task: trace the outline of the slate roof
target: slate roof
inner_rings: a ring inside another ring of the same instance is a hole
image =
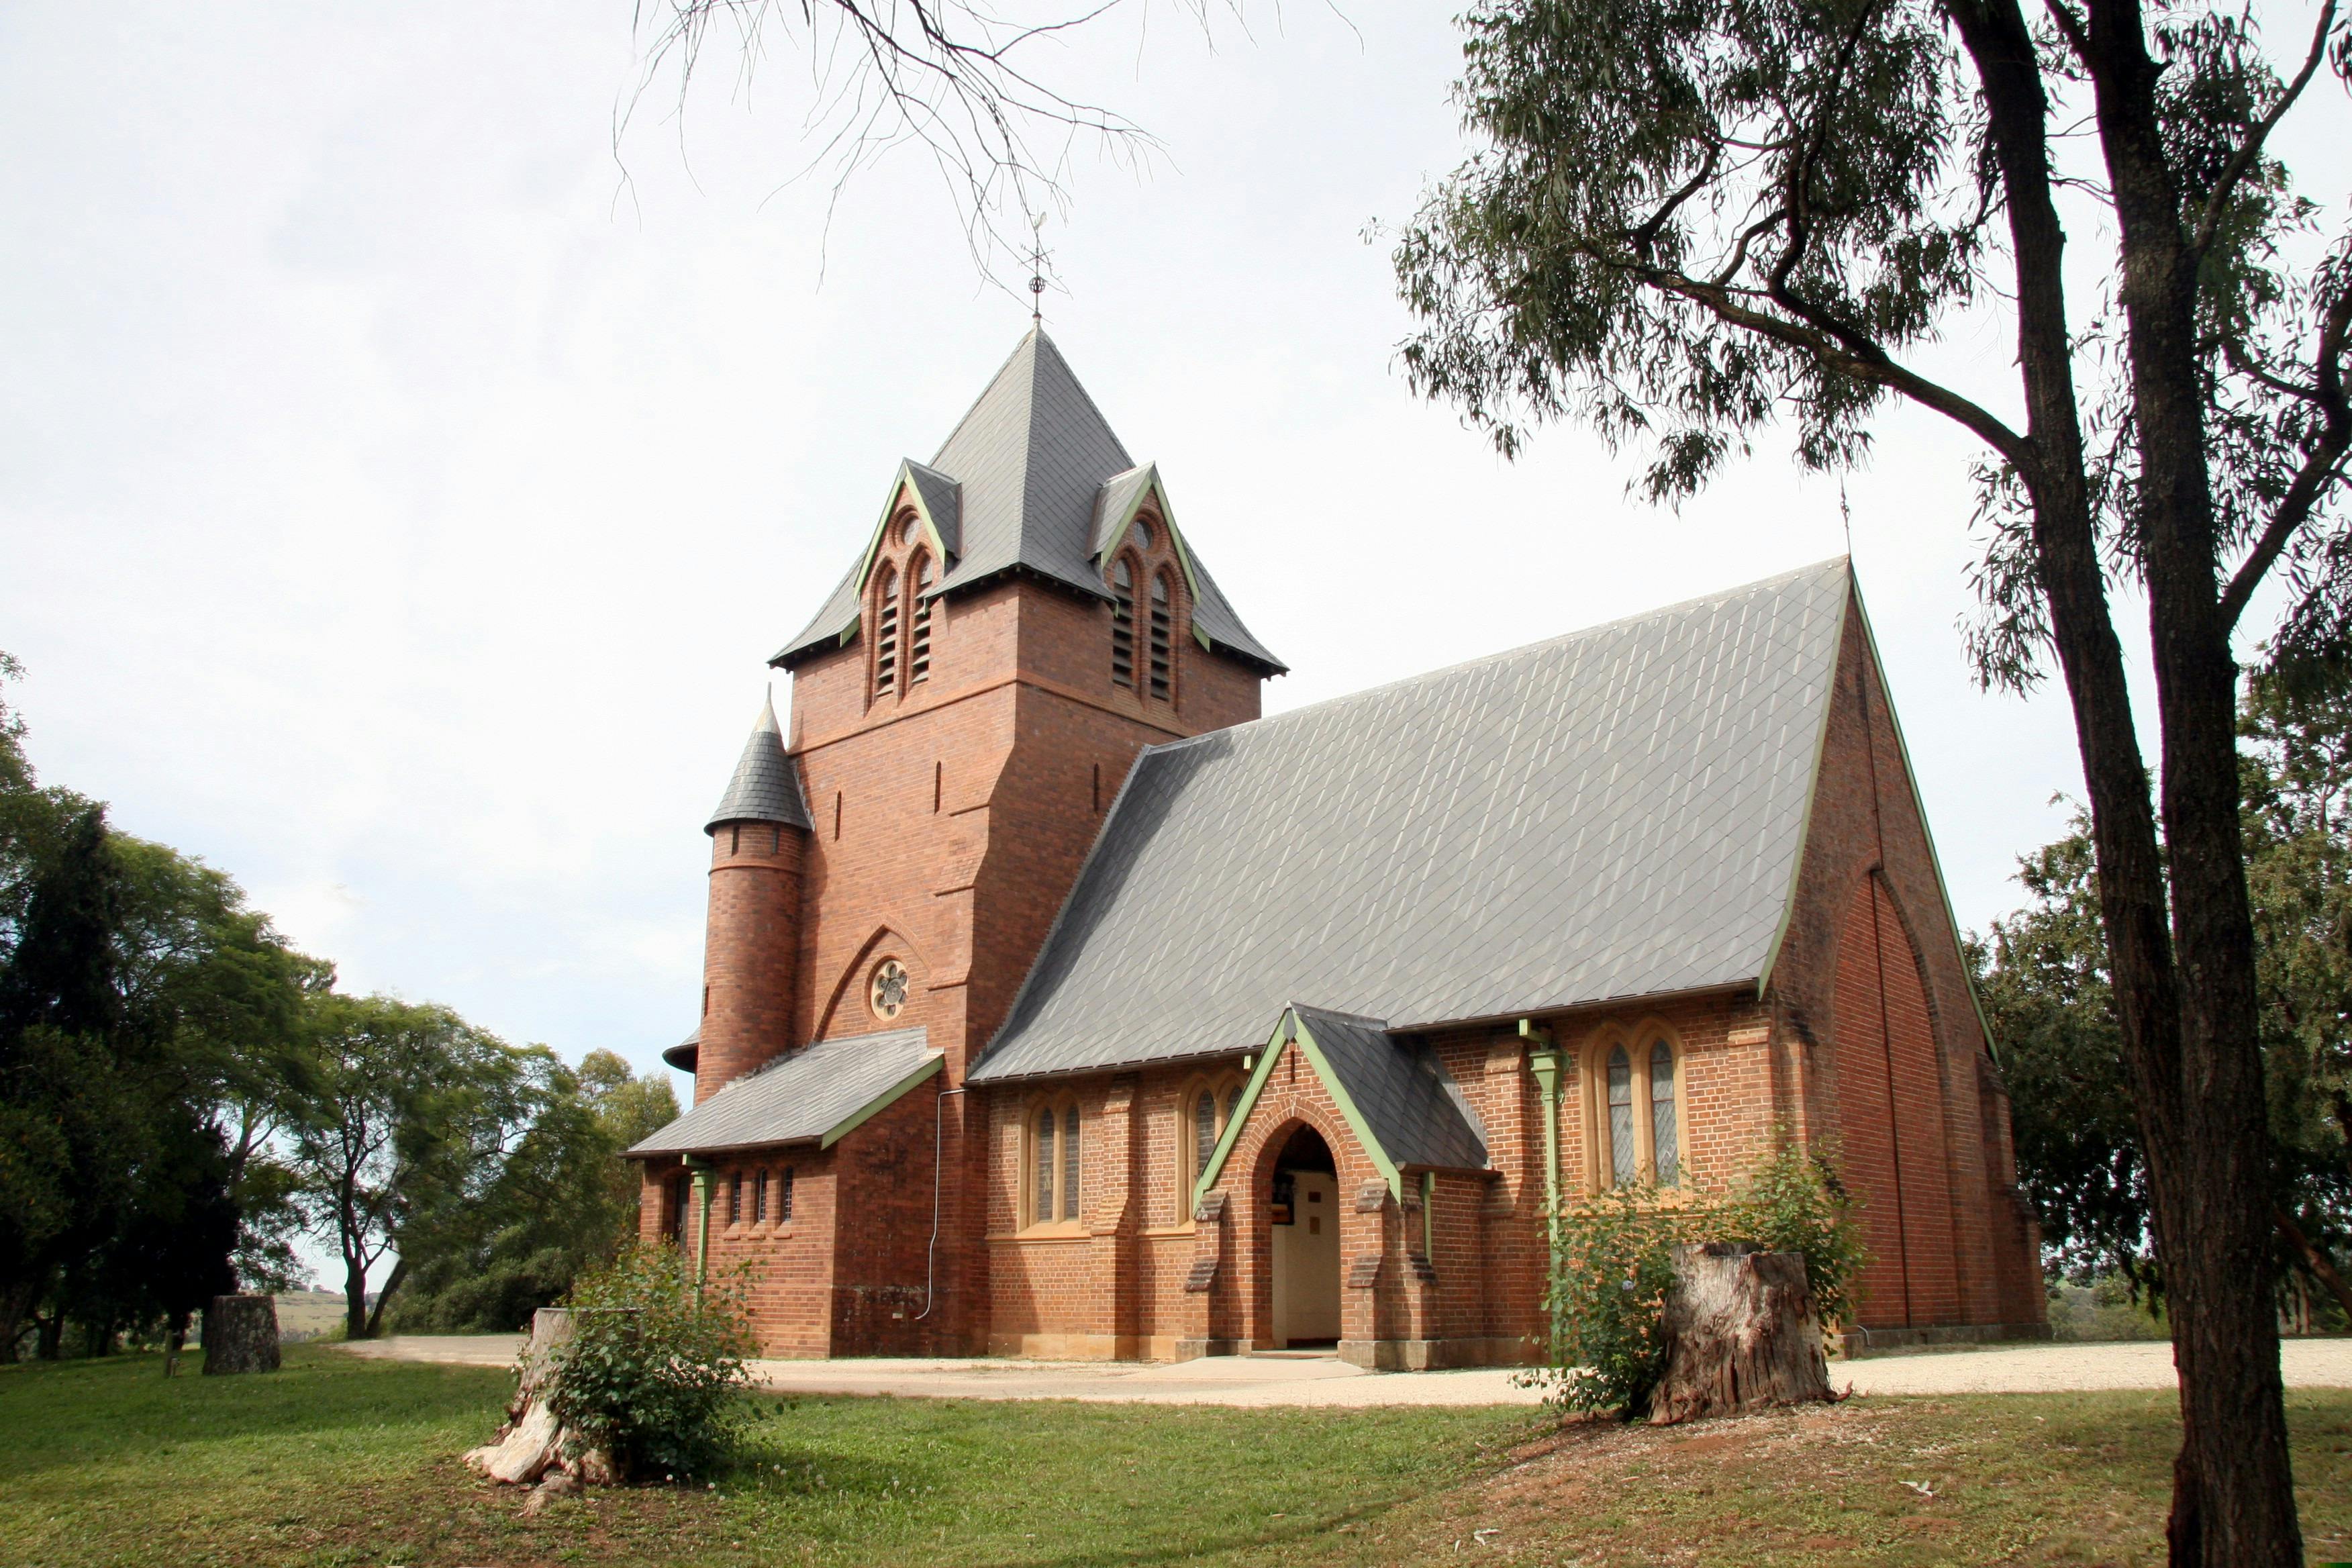
[[[1489,1163],[1484,1126],[1457,1084],[1425,1043],[1395,1038],[1381,1022],[1296,1005],[1289,1011],[1328,1064],[1347,1099],[1363,1118],[1369,1135],[1391,1166],[1483,1171]]]
[[[812,826],[793,766],[786,753],[771,694],[746,744],[725,793],[707,822],[706,833],[713,833],[724,823],[747,821],[780,823],[808,830]]]
[[[1022,341],[929,465],[907,465],[937,522],[943,508],[955,517],[950,563],[935,592],[944,595],[1009,571],[1024,570],[1089,596],[1108,599],[1094,539],[1104,486],[1138,468],[1051,340],[1034,329]],[[842,644],[855,630],[869,545],[810,622],[771,662],[786,667],[810,652]],[[1213,644],[1279,672],[1285,667],[1249,633],[1196,557],[1188,553],[1196,584],[1194,626]]]
[[[944,1054],[929,1047],[923,1028],[909,1028],[819,1042],[785,1056],[724,1086],[712,1097],[625,1152],[632,1157],[698,1153],[814,1142],[824,1146],[940,1068]]]
[[[1001,1030],[970,1078],[988,1081],[1251,1049],[1297,995],[1402,1030],[1755,981],[1766,973],[1794,883],[1839,642],[1853,588],[1843,559],[1288,713],[1143,751]]]

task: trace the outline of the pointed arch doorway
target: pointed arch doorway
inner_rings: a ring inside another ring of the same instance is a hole
[[[1339,1211],[1335,1158],[1327,1142],[1314,1128],[1301,1125],[1290,1134],[1276,1159],[1268,1201],[1271,1238],[1271,1339],[1277,1349],[1336,1346],[1341,1331]]]

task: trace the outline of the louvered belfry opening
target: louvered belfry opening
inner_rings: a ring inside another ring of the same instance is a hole
[[[1150,628],[1150,694],[1155,700],[1169,701],[1171,696],[1172,651],[1171,647],[1172,601],[1168,576],[1164,571],[1153,574],[1151,592]]]
[[[1115,562],[1112,575],[1113,596],[1112,678],[1116,685],[1131,689],[1136,686],[1133,574],[1129,561],[1123,557]]]
[[[877,593],[875,688],[877,695],[888,694],[897,689],[899,630],[898,579],[895,569],[886,564],[879,574]]]
[[[909,656],[909,684],[923,682],[928,678],[930,658],[930,638],[933,605],[927,595],[933,584],[935,574],[932,561],[926,555],[919,558],[915,569],[914,600],[912,604]]]

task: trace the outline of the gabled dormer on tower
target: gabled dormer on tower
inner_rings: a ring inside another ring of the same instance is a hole
[[[1181,643],[1189,642],[1258,679],[1286,668],[1248,631],[1180,533],[1157,465],[1135,463],[1050,339],[1034,330],[1024,338],[929,464],[903,460],[860,556],[814,618],[771,662],[793,669],[854,644],[865,647],[866,701],[902,701],[934,674],[950,602],[1013,579],[1031,582],[1095,607],[1104,635],[1097,678],[1164,705],[1177,702]],[[1135,657],[1114,666],[1114,641]]]

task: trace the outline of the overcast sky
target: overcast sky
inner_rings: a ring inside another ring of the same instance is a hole
[[[116,824],[231,870],[301,946],[336,962],[346,986],[445,1002],[509,1038],[654,1062],[693,1022],[700,967],[707,816],[761,703],[767,656],[803,624],[865,539],[898,458],[929,456],[1028,324],[1022,305],[978,284],[938,176],[913,154],[867,171],[827,216],[826,183],[779,184],[802,160],[803,80],[782,53],[737,97],[721,57],[683,123],[644,114],[614,153],[613,120],[633,78],[632,0],[512,0],[508,5],[16,4],[0,19],[0,640],[29,670],[16,691],[44,778],[110,801]],[[1119,13],[1043,63],[1150,128],[1168,152],[1146,174],[1087,160],[1047,239],[1066,290],[1047,296],[1047,326],[1132,453],[1160,463],[1181,522],[1247,622],[1296,671],[1268,689],[1274,711],[1784,570],[1843,550],[1839,489],[1763,449],[1677,516],[1626,499],[1632,465],[1574,429],[1547,433],[1516,465],[1404,387],[1393,351],[1409,328],[1370,223],[1401,221],[1462,150],[1446,91],[1459,61],[1448,5],[1369,3],[1257,10],[1255,38],[1223,26],[1213,48],[1171,7]],[[1971,445],[1926,415],[1885,418],[1873,465],[1848,483],[1853,550],[1961,921],[1974,928],[2015,904],[2014,859],[2062,826],[2052,795],[2081,787],[2064,700],[1980,696],[1962,665]],[[2343,195],[2343,94],[2324,80],[2289,147],[2325,150],[2312,194]],[[2011,407],[2001,333],[1966,322],[1937,360]]]

